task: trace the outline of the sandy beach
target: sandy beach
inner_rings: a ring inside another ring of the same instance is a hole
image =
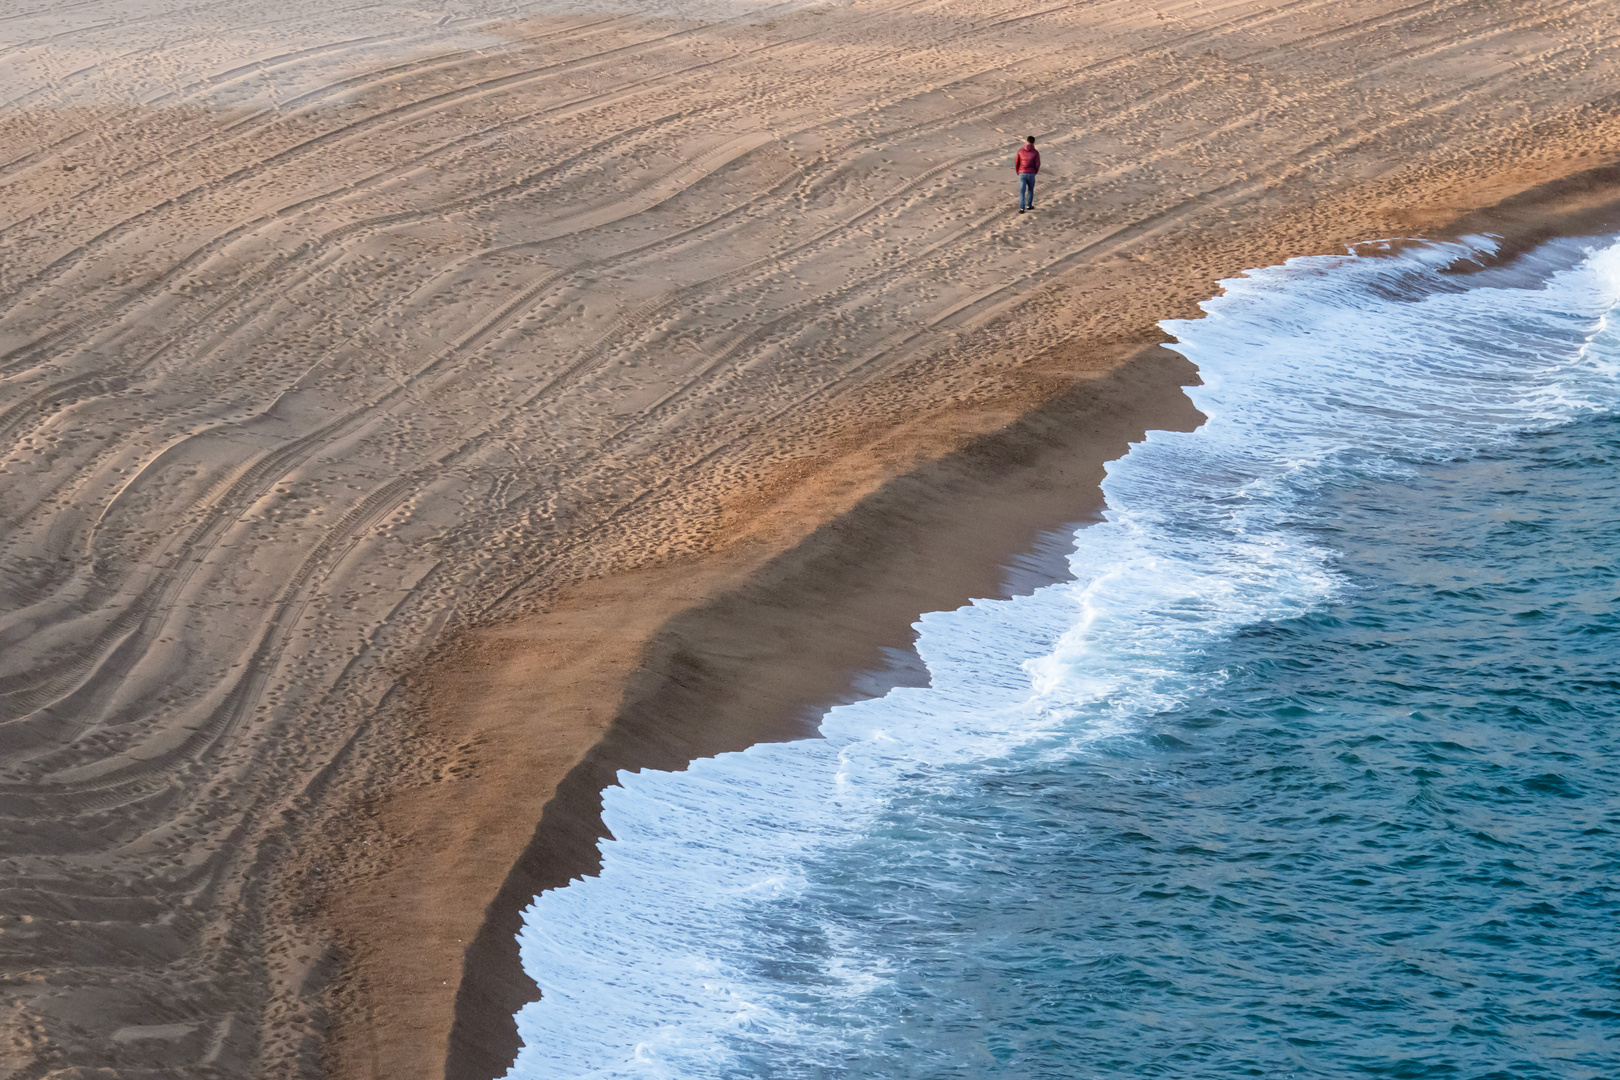
[[[529,896],[593,868],[599,790],[621,768],[658,767],[811,731],[820,707],[906,679],[912,619],[1058,572],[1042,537],[1099,513],[1102,466],[1147,431],[1199,422],[1179,388],[1197,377],[1157,331],[1243,269],[1384,238],[1495,232],[1508,252],[1546,237],[1615,227],[1620,196],[1620,10],[1605,3],[1361,0],[1027,3],[915,0],[822,4],[461,2],[439,8],[86,0],[57,6],[0,4],[0,888],[0,1072],[22,1078],[281,1076],[486,1078],[501,1075],[518,1046],[510,1012],[533,995],[511,938]],[[1035,213],[1017,214],[1011,155],[1027,133],[1043,150]]]

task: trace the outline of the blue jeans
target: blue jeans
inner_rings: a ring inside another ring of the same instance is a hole
[[[1018,173],[1020,183],[1019,198],[1020,209],[1033,208],[1034,202],[1034,189],[1036,174],[1032,173]]]

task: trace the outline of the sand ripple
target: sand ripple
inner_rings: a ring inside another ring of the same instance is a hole
[[[1321,201],[1489,172],[1468,155],[1495,154],[1529,177],[1573,169],[1566,159],[1615,146],[1606,111],[1620,18],[1606,2],[1011,2],[457,4],[445,12],[370,5],[83,0],[31,11],[0,5],[0,897],[0,1067],[22,1078],[95,1065],[129,1076],[290,1075],[317,1070],[333,952],[310,914],[330,885],[374,874],[360,827],[328,828],[338,797],[462,776],[457,750],[419,752],[393,738],[400,672],[452,628],[521,611],[561,584],[706,551],[736,495],[789,475],[823,443],[1005,391],[1008,365],[1069,339],[1128,340],[1225,273],[1379,218],[1380,204]],[[1047,156],[1034,217],[1013,214],[1010,150],[1033,131]],[[447,1031],[450,982],[395,990],[440,1001]],[[476,882],[467,909],[480,911],[492,886]]]

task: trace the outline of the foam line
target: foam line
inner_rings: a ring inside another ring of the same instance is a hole
[[[524,1047],[509,1075],[513,1078],[798,1076],[837,1065],[884,1029],[885,961],[874,924],[903,913],[861,911],[860,863],[839,860],[856,842],[927,846],[928,834],[897,832],[885,812],[900,802],[945,799],[976,775],[1079,750],[1198,693],[1190,661],[1236,629],[1309,611],[1343,587],[1334,572],[1330,522],[1319,521],[1311,493],[1354,477],[1397,475],[1405,462],[1469,453],[1525,430],[1556,425],[1620,401],[1610,310],[1620,301],[1620,245],[1597,245],[1559,261],[1544,255],[1530,281],[1448,274],[1444,270],[1491,247],[1484,238],[1411,247],[1395,255],[1304,258],[1225,282],[1202,319],[1164,324],[1205,380],[1191,395],[1209,420],[1194,433],[1155,432],[1108,470],[1106,521],[1076,533],[1072,581],[921,618],[918,649],[933,682],[829,711],[817,740],[767,745],[694,763],[686,772],[625,775],[606,795],[602,875],[541,895],[525,915],[521,955],[544,997],[517,1015]]]

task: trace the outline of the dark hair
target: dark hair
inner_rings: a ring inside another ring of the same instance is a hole
[[[1032,144],[1035,142],[1035,138],[1032,134],[1026,137],[1026,141]]]

